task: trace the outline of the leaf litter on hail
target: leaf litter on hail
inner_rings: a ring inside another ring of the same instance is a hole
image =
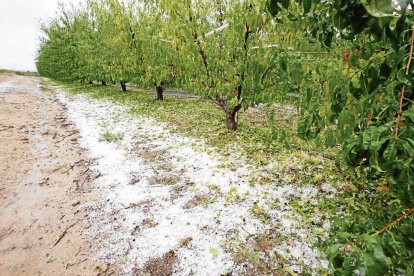
[[[251,183],[249,177],[255,169],[236,154],[224,157],[216,150],[210,148],[202,141],[187,137],[167,130],[168,126],[148,117],[131,115],[126,107],[107,101],[92,99],[83,95],[69,96],[62,90],[57,97],[66,106],[68,117],[78,129],[81,135],[80,144],[96,162],[91,169],[98,170],[102,176],[96,180],[96,185],[91,192],[97,195],[95,201],[83,205],[88,211],[87,221],[92,226],[88,229],[96,239],[97,259],[120,267],[122,274],[127,275],[151,267],[151,262],[157,266],[164,256],[174,256],[167,263],[169,272],[176,275],[221,275],[225,274],[242,275],[252,267],[248,262],[235,260],[234,255],[237,249],[249,244],[249,240],[269,232],[278,237],[278,242],[265,249],[259,244],[275,267],[283,267],[290,271],[317,274],[328,269],[328,263],[324,254],[317,249],[317,244],[328,237],[331,222],[317,212],[312,213],[310,224],[290,202],[301,202],[315,207],[324,196],[333,196],[335,189],[326,183],[322,187],[288,185],[281,183]],[[112,142],[103,140],[101,134],[109,131],[123,137]],[[236,165],[230,169],[219,160],[229,160]],[[326,192],[321,196],[321,190]]]

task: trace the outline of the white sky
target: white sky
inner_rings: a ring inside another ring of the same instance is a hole
[[[0,69],[6,69],[28,71],[36,71],[35,58],[38,45],[38,38],[40,35],[40,21],[43,22],[54,16],[58,8],[58,2],[69,3],[74,3],[85,2],[81,0],[0,0]]]

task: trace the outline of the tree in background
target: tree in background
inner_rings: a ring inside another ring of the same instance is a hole
[[[84,21],[85,18],[82,10],[73,8],[70,10],[61,5],[61,9],[62,13],[57,18],[53,20],[47,25],[43,24],[42,29],[44,36],[41,41],[37,59],[37,67],[40,74],[64,81],[70,81],[77,80],[78,70],[82,63],[82,60],[78,58],[80,49],[78,47],[76,36],[77,33],[82,32],[85,26]]]
[[[169,22],[157,5],[148,4],[143,7],[137,7],[137,15],[144,20],[137,20],[135,29],[137,30],[140,37],[142,53],[140,68],[141,70],[140,78],[135,79],[138,85],[147,85],[151,87],[155,87],[157,92],[157,100],[163,100],[163,94],[165,86],[177,83],[180,79],[181,71],[180,67],[181,63],[179,52],[178,45],[174,45],[172,41],[165,39],[169,34],[170,29]]]
[[[173,45],[179,45],[185,76],[184,87],[197,94],[210,99],[224,110],[226,117],[227,127],[232,130],[237,130],[236,115],[240,109],[256,103],[259,94],[265,89],[275,85],[274,82],[269,81],[274,64],[276,52],[267,47],[265,28],[271,23],[271,19],[267,16],[264,4],[260,1],[240,1],[236,2],[222,1],[197,1],[156,1],[169,19],[170,35],[167,39],[172,41]]]
[[[89,0],[89,6],[91,11],[91,15],[93,19],[93,26],[92,41],[94,42],[95,59],[92,61],[98,66],[95,70],[99,72],[100,78],[103,82],[119,83],[123,91],[126,91],[126,83],[130,81],[136,76],[141,59],[136,35],[132,28],[133,26],[133,19],[132,8],[126,6],[123,2],[115,0]]]

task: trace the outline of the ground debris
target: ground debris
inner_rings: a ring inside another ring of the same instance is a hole
[[[162,257],[153,259],[148,261],[144,266],[143,268],[139,269],[134,269],[133,271],[133,275],[151,276],[155,275],[160,276],[168,276],[173,275],[174,271],[174,267],[178,259],[176,254],[175,251],[171,250],[163,255]]]
[[[12,228],[18,221],[15,221],[15,222],[11,224],[3,229],[0,230],[0,239],[4,236],[8,234],[12,231],[13,231]]]
[[[68,230],[74,226],[75,226],[76,223],[74,223],[72,224],[65,229],[54,244],[55,247],[63,238],[67,233]]]

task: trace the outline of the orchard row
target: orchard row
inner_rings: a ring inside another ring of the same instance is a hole
[[[344,221],[335,239],[338,243],[327,252],[337,273],[347,275],[357,271],[360,275],[413,274],[413,241],[414,223],[412,218],[414,200],[414,68],[411,64],[414,45],[414,18],[412,1],[366,0],[319,1],[315,0],[129,0],[89,0],[84,7],[62,8],[61,14],[43,27],[44,36],[38,53],[37,68],[42,75],[64,81],[97,81],[103,84],[119,84],[125,92],[129,82],[142,87],[155,87],[160,101],[166,87],[179,88],[211,100],[224,111],[228,129],[237,130],[237,113],[242,109],[262,103],[269,105],[278,102],[294,104],[298,108],[299,118],[298,135],[304,139],[323,139],[326,147],[340,146],[343,152],[337,163],[345,163],[370,179],[383,179],[384,187],[359,187],[362,195],[368,190],[372,199],[362,198],[361,208],[353,206],[354,221]],[[373,232],[380,224],[385,226]],[[375,210],[384,210],[378,215]]]
[[[134,83],[142,87],[155,87],[158,93],[158,99],[162,100],[165,87],[178,87],[212,100],[224,110],[227,120],[227,127],[234,130],[237,128],[236,115],[239,110],[260,103],[269,103],[285,97],[299,98],[302,85],[311,82],[316,84],[320,79],[316,71],[315,65],[306,61],[315,56],[324,58],[324,63],[335,66],[338,62],[334,54],[330,54],[319,45],[306,40],[303,32],[291,22],[282,23],[268,12],[266,2],[260,0],[238,1],[148,1],[144,3],[137,1],[124,2],[116,0],[91,0],[86,6],[68,9],[64,7],[61,15],[43,28],[46,37],[42,42],[38,57],[37,68],[42,75],[65,81],[98,81],[104,84],[119,84],[125,92],[127,83]]]

